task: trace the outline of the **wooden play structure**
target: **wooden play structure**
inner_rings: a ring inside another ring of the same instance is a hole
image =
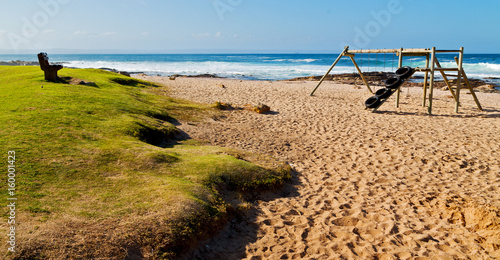
[[[369,54],[373,53],[378,54],[394,54],[398,56],[398,68],[402,68],[403,64],[403,57],[426,56],[426,64],[425,68],[413,68],[416,72],[425,72],[423,87],[423,107],[427,105],[429,114],[432,114],[432,106],[433,90],[436,70],[440,73],[450,92],[455,101],[455,111],[457,114],[460,104],[460,92],[463,82],[470,91],[479,110],[483,110],[473,90],[463,68],[463,55],[464,49],[463,47],[458,50],[438,50],[434,47],[431,49],[402,49],[380,49],[358,50],[350,50],[347,45],[319,82],[310,95],[311,97],[342,57],[346,56],[350,58],[358,72],[363,82],[371,93],[374,93],[365,79],[361,70],[355,60],[355,54]],[[439,53],[458,53],[458,57],[455,57],[457,68],[443,68],[435,55]],[[457,78],[457,87],[451,87],[449,79],[451,77]],[[400,89],[399,86],[396,91],[396,107],[399,107]]]

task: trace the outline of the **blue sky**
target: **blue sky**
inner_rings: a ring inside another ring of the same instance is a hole
[[[455,49],[464,46],[466,53],[500,53],[500,25],[499,20],[500,0],[477,1],[401,0],[361,0],[357,1],[313,0],[308,1],[290,0],[25,0],[2,0],[0,6],[3,21],[0,25],[0,53],[18,53],[41,50],[66,53],[93,52],[125,53],[244,52],[293,52],[315,53],[340,52],[343,45],[350,45],[351,49],[382,48],[427,48],[435,46],[440,49]]]

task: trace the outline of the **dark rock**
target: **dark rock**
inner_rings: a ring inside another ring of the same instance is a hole
[[[0,61],[0,65],[11,66],[39,66],[39,62],[31,61],[23,61],[18,60],[14,61],[7,62],[3,61]]]
[[[129,76],[132,74],[139,74],[143,72],[135,72],[119,71],[115,69],[109,68],[102,67],[104,68],[99,68],[99,69],[108,71],[116,73],[127,76],[131,77]]]
[[[112,72],[118,73],[118,71],[114,69],[102,67],[103,68],[99,68],[99,69]]]
[[[225,78],[223,77],[218,76],[215,74],[207,74],[191,75],[186,75],[174,74],[170,76],[173,77],[180,77],[197,78]]]

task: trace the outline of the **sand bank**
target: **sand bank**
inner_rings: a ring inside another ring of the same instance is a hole
[[[500,258],[500,95],[492,93],[477,93],[485,111],[477,111],[471,96],[463,93],[460,113],[455,115],[453,101],[448,92],[436,90],[432,117],[426,114],[426,109],[421,107],[422,88],[403,88],[400,109],[395,109],[393,98],[375,114],[364,110],[363,103],[370,95],[365,89],[328,82],[321,86],[313,97],[308,96],[316,82],[277,82],[179,78],[175,80],[159,77],[140,77],[168,85],[172,96],[205,103],[223,102],[238,105],[263,103],[271,107],[271,113],[266,114],[237,110],[224,112],[224,117],[195,124],[182,123],[179,128],[194,138],[207,140],[214,144],[268,154],[289,162],[296,171],[294,181],[278,195],[269,195],[254,203],[255,209],[228,225],[218,236],[203,242],[185,257],[192,259],[274,259],[403,259],[449,259],[458,258],[487,259]]]

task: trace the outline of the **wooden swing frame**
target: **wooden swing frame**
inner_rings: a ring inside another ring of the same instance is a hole
[[[425,68],[416,67],[415,70],[421,72],[425,72],[423,90],[423,107],[428,106],[428,114],[432,114],[432,104],[435,74],[436,71],[440,72],[451,94],[455,101],[455,112],[458,113],[460,102],[460,92],[463,79],[467,88],[469,89],[479,110],[483,110],[479,101],[472,88],[463,68],[463,56],[464,48],[462,47],[458,50],[438,50],[434,47],[431,49],[402,49],[380,49],[358,50],[349,50],[349,46],[345,46],[344,50],[340,54],[310,94],[312,96],[342,57],[346,56],[350,58],[358,72],[363,82],[371,93],[374,93],[362,73],[354,58],[356,54],[375,53],[391,53],[395,54],[399,57],[398,68],[402,67],[404,56],[412,57],[419,56],[426,56],[426,64]],[[460,55],[454,58],[457,64],[457,68],[443,68],[440,64],[436,56],[437,53],[457,53]],[[447,77],[457,77],[457,83],[456,90],[454,91]],[[396,108],[399,108],[400,92],[400,88],[398,88],[396,96]],[[457,72],[457,74],[447,74],[447,72]]]

